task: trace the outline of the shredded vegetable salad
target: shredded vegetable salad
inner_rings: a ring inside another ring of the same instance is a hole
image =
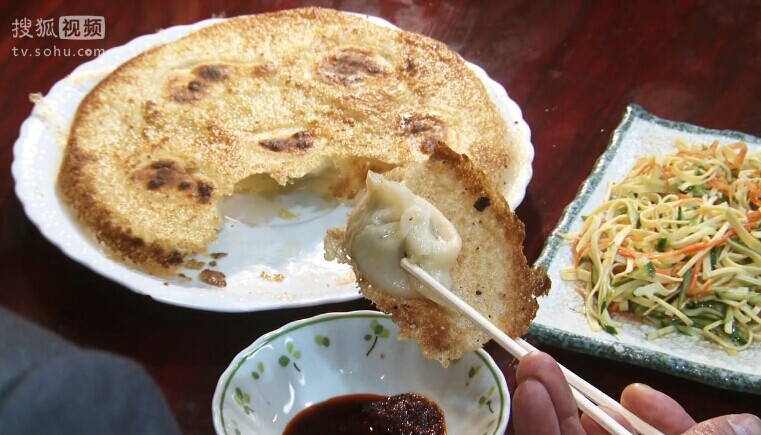
[[[573,243],[574,265],[561,271],[562,279],[581,283],[578,289],[585,299],[585,313],[592,328],[616,334],[622,325],[613,315],[644,320],[656,328],[647,338],[651,340],[673,333],[701,336],[718,344],[731,354],[744,350],[761,337],[761,152],[749,153],[747,144],[740,142],[720,147],[719,143],[693,146],[678,139],[675,153],[666,156],[640,158],[623,180],[610,186],[603,204],[586,217],[580,233],[563,235]]]

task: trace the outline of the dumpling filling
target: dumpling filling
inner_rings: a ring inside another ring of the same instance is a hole
[[[350,217],[347,227],[350,255],[365,279],[372,285],[392,296],[404,298],[416,298],[429,297],[420,293],[421,288],[400,266],[401,259],[405,257],[422,268],[446,287],[451,287],[452,281],[450,272],[462,247],[461,239],[453,224],[432,204],[415,194],[402,184],[385,179],[382,175],[370,171],[367,176],[366,192]]]

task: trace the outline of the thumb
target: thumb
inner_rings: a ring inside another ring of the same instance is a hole
[[[736,414],[717,417],[700,423],[694,426],[682,435],[754,435],[761,434],[761,419],[754,415],[750,414]]]

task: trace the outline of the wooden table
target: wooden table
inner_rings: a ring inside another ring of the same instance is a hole
[[[522,110],[531,129],[536,153],[534,175],[525,200],[516,212],[526,224],[525,252],[531,262],[537,257],[549,232],[608,142],[628,103],[637,103],[659,116],[721,129],[734,129],[761,136],[761,8],[757,2],[617,2],[567,1],[451,2],[385,1],[378,3],[336,0],[317,2],[324,6],[382,16],[400,27],[442,40],[468,60],[484,67],[491,77],[503,84]],[[37,3],[5,2],[0,8],[2,18],[0,140],[0,303],[84,346],[110,350],[133,358],[144,364],[162,388],[183,430],[190,434],[213,433],[210,403],[216,380],[235,354],[263,333],[290,321],[327,311],[371,308],[364,300],[299,309],[237,314],[196,311],[159,303],[114,284],[73,261],[48,242],[27,219],[14,193],[11,175],[12,148],[22,121],[30,114],[29,92],[44,92],[89,56],[23,56],[21,49],[80,49],[110,48],[168,26],[190,23],[215,15],[232,16],[300,6],[300,1],[156,1],[134,0],[123,5],[77,1],[44,0]],[[761,396],[728,392],[626,364],[542,346],[564,364],[614,397],[630,382],[646,382],[674,396],[698,420],[726,413],[761,411]],[[71,41],[35,35],[37,21],[68,15],[93,15],[105,18],[105,39],[95,41]],[[514,361],[490,344],[490,349],[512,381]],[[30,19],[32,38],[18,37],[16,20]]]

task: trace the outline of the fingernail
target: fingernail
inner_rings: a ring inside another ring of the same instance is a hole
[[[761,434],[761,419],[754,415],[750,414],[736,414],[738,415],[733,415],[726,421],[733,430],[736,435],[752,435]]]
[[[635,383],[631,385],[633,385],[639,388],[650,390],[653,390],[653,388],[646,384],[642,383]]]
[[[633,387],[649,394],[657,391],[659,390],[656,390],[650,386],[646,384],[642,383],[636,383],[631,385],[633,386]]]

